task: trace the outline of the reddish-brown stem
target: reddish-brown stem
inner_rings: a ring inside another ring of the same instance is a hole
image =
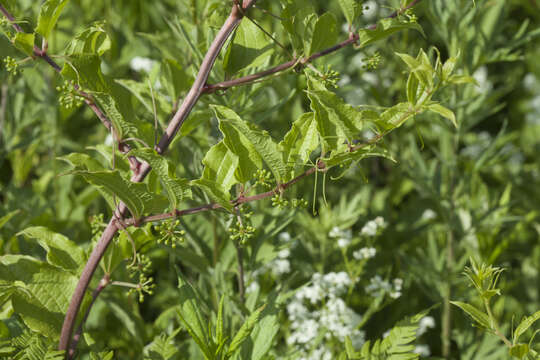
[[[314,173],[318,170],[321,171],[326,171],[326,166],[323,161],[319,161],[317,166],[312,167],[303,173],[288,182],[279,185],[275,188],[267,192],[261,193],[249,197],[242,196],[231,202],[233,205],[237,205],[265,199],[280,193],[282,191],[287,189],[304,178]],[[173,212],[143,217],[137,220],[139,225],[150,222],[156,222],[188,215],[196,214],[202,212],[223,208],[222,205],[215,203],[208,204],[192,208],[181,210],[176,210]],[[124,221],[126,225],[132,226],[135,225],[135,219],[131,218]]]
[[[351,34],[351,36],[346,40],[334,46],[313,54],[309,57],[298,59],[294,59],[266,70],[260,72],[235,79],[213,84],[207,84],[202,91],[205,93],[213,93],[220,90],[225,90],[232,87],[249,84],[255,82],[260,79],[294,68],[296,65],[300,64],[304,65],[316,59],[334,52],[342,48],[357,42],[359,38],[359,34]],[[394,18],[411,8],[420,2],[422,0],[415,0],[403,8],[396,11],[386,18]],[[372,30],[376,29],[377,24],[374,24],[367,27],[367,29]]]
[[[242,12],[234,5],[229,16],[213,41],[202,63],[197,76],[189,92],[167,128],[156,148],[157,152],[161,154],[165,152],[184,121],[191,111],[202,94],[202,89],[208,77],[218,55],[229,36],[242,20]],[[111,241],[119,229],[116,219],[121,219],[126,212],[126,205],[121,202],[115,211],[113,217],[107,226],[85,267],[68,308],[60,336],[59,350],[65,350],[70,348],[70,341],[76,317],[85,293],[93,274]],[[132,175],[131,182],[142,182],[151,169],[150,165],[144,161],[136,174]],[[243,0],[244,11],[253,5],[256,0]]]
[[[101,293],[111,282],[110,276],[109,274],[105,274],[100,281],[97,288],[92,292],[92,298],[91,302],[88,307],[84,316],[84,318],[78,328],[73,337],[70,347],[68,356],[71,358],[74,354],[78,343],[82,335],[83,330],[83,326],[86,321],[93,306],[98,297]]]
[[[128,153],[131,149],[128,144],[121,142],[114,129],[110,120],[95,102],[91,95],[81,90],[76,83],[73,87],[78,91],[79,95],[83,97],[85,102],[97,116],[102,123],[113,135],[117,143],[119,143],[118,149],[123,153]],[[34,45],[33,52],[34,56],[42,59],[46,62],[59,74],[63,69],[47,54],[47,47],[45,41],[42,49]],[[15,31],[21,33],[25,31],[16,23],[14,18],[0,3],[0,11],[11,23]],[[141,163],[134,156],[129,156],[128,158],[131,170],[135,173],[139,170]]]

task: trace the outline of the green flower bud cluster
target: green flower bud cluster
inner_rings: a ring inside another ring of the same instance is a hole
[[[241,220],[237,218],[233,225],[230,226],[228,230],[230,234],[230,239],[237,242],[242,245],[245,245],[250,238],[252,238],[256,229],[251,225],[249,220],[252,214],[251,212],[241,213],[241,208],[239,211],[241,214]]]
[[[364,63],[362,67],[367,70],[375,70],[379,65],[381,60],[381,56],[379,52],[375,52],[373,55],[363,60]]]
[[[63,85],[56,87],[56,90],[61,93],[59,99],[60,105],[66,109],[70,109],[74,107],[78,107],[83,104],[84,98],[78,94],[72,83],[66,80]]]
[[[19,68],[19,63],[13,58],[9,56],[8,56],[3,59],[6,69],[11,75],[15,76],[21,73],[22,73],[23,70]]]
[[[330,66],[328,66],[328,67],[323,74],[322,73],[321,79],[327,87],[330,87],[337,88],[337,84],[340,80],[340,76],[339,72],[332,70]]]
[[[408,22],[411,23],[416,23],[418,19],[416,15],[414,13],[412,8],[408,8],[404,13],[405,17],[406,17]]]
[[[134,287],[129,290],[127,294],[132,294],[137,293],[138,295],[139,302],[143,303],[145,294],[153,295],[153,289],[156,287],[153,277],[148,276],[151,271],[151,261],[148,257],[143,254],[137,254],[136,258],[136,262],[127,266],[129,274],[132,279],[138,279],[138,284]]]
[[[284,198],[280,195],[276,194],[271,198],[272,202],[272,206],[277,207],[281,208],[280,209],[288,207],[294,208],[303,207],[307,207],[308,203],[305,199],[293,199],[290,201]]]
[[[175,221],[166,221],[159,224],[154,227],[158,232],[160,237],[157,239],[158,244],[164,244],[170,246],[174,249],[177,245],[185,242],[185,230],[179,230],[178,227],[181,221],[177,220]]]
[[[270,171],[262,169],[258,169],[255,174],[255,185],[261,186],[265,188],[271,188],[272,186],[269,181],[271,179],[271,175]]]

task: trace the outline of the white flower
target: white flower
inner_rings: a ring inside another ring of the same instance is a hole
[[[287,232],[282,232],[278,235],[278,239],[282,242],[289,242],[291,239],[291,237],[289,233]]]
[[[329,237],[334,238],[340,237],[342,233],[342,231],[339,227],[335,226],[337,227],[333,227],[328,234]]]
[[[400,290],[402,289],[403,281],[402,279],[398,278],[397,278],[393,280],[393,282],[395,290],[401,291]]]
[[[492,84],[488,79],[488,74],[487,67],[485,66],[481,66],[474,72],[472,76],[476,81],[478,84],[478,91],[483,94],[486,93],[491,90],[492,86]]]
[[[296,330],[291,336],[290,338],[294,338],[291,341],[294,343],[298,343],[303,344],[307,343],[313,340],[317,335],[319,329],[319,325],[317,321],[313,319],[310,319],[298,324],[300,325]]]
[[[342,248],[346,248],[350,243],[351,241],[349,239],[345,238],[341,238],[337,240],[338,247]]]
[[[426,221],[428,221],[436,218],[437,216],[436,212],[431,209],[426,209],[422,214],[421,216],[421,220]]]
[[[285,259],[289,257],[290,255],[290,250],[288,249],[283,249],[278,252],[278,257],[281,259]]]
[[[374,220],[377,226],[380,227],[384,227],[385,225],[385,221],[383,217],[379,216],[377,216]]]
[[[246,293],[249,293],[258,291],[260,289],[260,285],[255,281],[253,281],[246,289]]]
[[[272,262],[272,266],[271,269],[273,274],[277,276],[290,272],[290,264],[289,260],[283,259],[276,259]]]
[[[113,138],[111,133],[108,133],[108,134],[105,139],[104,144],[107,146],[111,146],[113,143]]]
[[[435,321],[433,317],[429,316],[426,316],[421,319],[419,323],[419,327],[417,331],[417,336],[420,336],[425,333],[428,329],[436,327],[435,326]]]
[[[365,19],[370,20],[374,18],[376,16],[377,12],[378,6],[376,2],[372,0],[365,2],[364,6],[364,10],[362,15]]]
[[[377,223],[376,225],[375,221],[371,220],[366,223],[361,230],[361,235],[371,236],[375,236],[377,233]]]
[[[412,351],[417,354],[418,354],[422,357],[427,357],[431,355],[430,349],[428,345],[416,345],[415,349]]]
[[[537,85],[538,81],[533,73],[527,73],[527,74],[523,79],[523,84],[526,89],[530,91],[533,91],[535,86]]]
[[[356,251],[352,254],[355,259],[360,260],[373,258],[376,254],[376,249],[372,247],[365,247]]]
[[[156,62],[153,60],[149,58],[142,57],[136,56],[130,62],[130,68],[135,71],[139,72],[140,71],[150,72]]]

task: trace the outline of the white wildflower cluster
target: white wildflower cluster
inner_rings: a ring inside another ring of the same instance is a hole
[[[367,20],[372,20],[374,19],[376,15],[378,10],[378,3],[372,0],[369,0],[363,4],[364,10],[362,16]]]
[[[477,84],[478,84],[477,89],[479,93],[484,94],[488,92],[492,89],[493,85],[492,84],[488,79],[488,71],[486,66],[481,66],[473,73],[472,77],[476,80]]]
[[[352,253],[353,257],[358,260],[366,260],[375,257],[376,253],[376,249],[372,247],[364,247]]]
[[[328,235],[331,238],[337,239],[337,243],[340,248],[346,248],[351,243],[352,237],[352,233],[351,229],[343,230],[338,227],[333,227],[330,231]]]
[[[413,351],[415,353],[420,355],[420,357],[428,357],[432,354],[431,353],[429,346],[424,344],[419,344],[421,345],[416,345]]]
[[[392,298],[396,299],[400,297],[403,283],[403,280],[399,278],[394,279],[392,282],[382,279],[379,275],[375,275],[374,277],[370,279],[370,284],[366,288],[367,293],[374,297],[381,297],[387,294]]]
[[[129,65],[132,70],[138,72],[142,71],[149,72],[151,71],[153,67],[156,63],[156,61],[152,60],[153,59],[137,56],[131,60]]]
[[[331,352],[325,347],[314,344],[314,340],[324,333],[325,343],[332,338],[342,343],[347,335],[351,338],[355,347],[360,347],[364,341],[364,333],[356,328],[362,317],[347,306],[340,296],[346,293],[352,282],[348,275],[344,272],[324,274],[316,273],[312,276],[311,284],[305,286],[298,291],[292,301],[288,304],[287,309],[291,323],[291,334],[287,339],[288,344],[301,350],[299,359],[331,359]]]
[[[428,208],[423,212],[421,216],[421,220],[425,221],[429,221],[435,219],[437,216],[436,212],[433,210]]]
[[[527,112],[526,119],[527,123],[533,125],[540,125],[540,79],[532,73],[529,73],[524,77],[523,84],[527,91],[533,95],[529,102],[529,111]]]
[[[286,248],[279,251],[277,257],[260,267],[256,270],[252,272],[252,276],[256,277],[261,274],[268,273],[266,272],[271,271],[274,276],[280,276],[287,273],[291,272],[291,267],[289,259],[290,255],[290,249]]]
[[[417,332],[417,338],[425,333],[430,329],[435,327],[435,321],[433,317],[429,316],[424,316],[419,322],[419,326]]]
[[[374,219],[369,221],[365,224],[361,230],[360,235],[372,237],[377,235],[377,234],[380,229],[384,229],[386,226],[385,219],[380,216],[379,216]]]

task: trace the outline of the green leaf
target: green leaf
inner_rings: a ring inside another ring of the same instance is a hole
[[[147,82],[139,82],[132,80],[115,80],[115,82],[121,85],[131,93],[143,104],[146,109],[153,117],[154,111],[152,96],[156,104],[156,110],[158,118],[168,117],[172,111],[172,104],[163,97],[160,93],[155,91],[151,92],[150,88]]]
[[[319,17],[316,21],[311,42],[310,49],[308,55],[311,55],[315,53],[335,45],[338,39],[338,35],[337,22],[334,15],[330,13],[326,13]]]
[[[364,124],[361,112],[345,102],[332,92],[325,90],[317,90],[309,89],[308,96],[311,102],[311,108],[315,114],[318,132],[326,146],[325,151],[343,148],[346,142],[351,143],[353,139],[359,136]]]
[[[226,73],[232,75],[242,70],[257,67],[263,65],[273,52],[273,45],[267,35],[263,32],[250,20],[246,18],[245,21],[242,21],[235,32],[234,37],[227,50],[223,65]]]
[[[97,160],[90,156],[86,154],[78,153],[72,153],[62,157],[58,157],[57,159],[65,162],[69,164],[73,168],[78,168],[78,167],[87,169],[91,171],[101,171],[106,170]]]
[[[223,314],[224,310],[225,296],[223,295],[222,294],[219,305],[217,318],[216,323],[216,342],[219,346],[223,343],[224,337],[224,323]]]
[[[223,192],[228,192],[232,186],[238,182],[234,175],[238,165],[239,159],[237,155],[236,155],[227,148],[223,141],[221,141],[210,149],[205,156],[203,163],[205,166],[202,178],[213,181],[221,186]]]
[[[87,54],[102,55],[107,51],[110,50],[112,44],[109,36],[105,28],[106,23],[103,21],[96,21],[91,26],[80,33],[73,39],[67,47],[65,53],[68,56]]]
[[[435,71],[431,65],[427,56],[423,50],[421,49],[416,59],[407,54],[399,53],[395,52],[408,66],[412,74],[414,74],[422,85],[426,87],[433,87],[433,80],[435,76]]]
[[[200,188],[214,201],[225,209],[232,213],[233,211],[233,206],[230,201],[230,194],[228,191],[224,191],[222,186],[214,181],[203,178],[201,178],[191,182],[192,185]]]
[[[110,94],[111,90],[111,86],[109,82],[101,72],[101,61],[98,55],[92,54],[74,54],[67,57],[66,61],[62,69],[61,73],[64,78],[73,82],[83,89],[103,93]]]
[[[412,73],[410,73],[407,82],[407,99],[410,104],[414,106],[417,102],[419,96],[421,92],[420,85],[417,77]]]
[[[396,161],[386,149],[371,145],[357,150],[349,152],[350,151],[339,153],[332,153],[329,159],[323,159],[327,167],[332,167],[338,165],[348,165],[352,162],[356,162],[368,157],[381,157],[389,159],[394,162]]]
[[[529,353],[529,346],[526,344],[515,344],[510,347],[508,352],[510,356],[520,359],[521,359]]]
[[[376,124],[386,132],[394,129],[400,126],[407,120],[413,116],[418,113],[408,103],[402,102],[384,111],[376,122]]]
[[[227,354],[230,357],[250,335],[253,329],[259,320],[260,316],[262,312],[265,308],[267,304],[265,304],[253,312],[246,320],[236,334],[232,340],[229,347]]]
[[[266,163],[278,183],[282,183],[286,176],[286,167],[279,151],[277,145],[266,131],[261,131],[253,125],[242,120],[235,112],[228,108],[222,106],[214,105],[213,108],[220,123],[219,126],[221,131],[225,136],[223,141],[227,148],[239,157],[239,165],[235,175],[240,182],[246,182],[250,180],[257,169],[262,169],[262,160]]]
[[[110,95],[105,93],[99,92],[89,91],[89,92],[97,102],[105,113],[112,124],[114,129],[120,140],[128,136],[137,134],[138,130],[136,126],[129,122],[125,120],[125,118],[121,112],[117,101]]]
[[[457,121],[454,113],[449,109],[437,103],[432,103],[424,107],[428,110],[436,113],[444,117],[445,118],[449,119],[456,128],[458,127]]]
[[[446,62],[444,64],[442,70],[442,77],[443,81],[446,81],[451,75],[454,69],[459,57],[459,52],[457,56],[448,58]]]
[[[78,174],[84,177],[86,181],[95,186],[102,192],[111,207],[114,208],[113,196],[115,196],[126,205],[136,220],[146,214],[159,212],[163,212],[168,207],[168,202],[166,198],[160,195],[149,192],[146,184],[132,182],[123,178],[117,170],[111,171],[98,171],[94,172],[78,170],[73,170],[72,174]]]
[[[415,345],[412,343],[416,340],[419,321],[430,311],[426,310],[413,316],[400,321],[390,330],[389,335],[382,340],[376,340],[370,350],[370,341],[366,342],[362,347],[359,354],[354,352],[350,343],[350,348],[346,348],[348,354],[351,353],[354,355],[351,359],[378,359],[401,360],[413,360],[418,359],[419,355],[413,352]]]
[[[319,145],[319,137],[317,129],[317,122],[313,113],[309,112],[301,115],[293,124],[291,128],[279,145],[283,152],[283,158],[285,163],[289,169],[293,170],[291,178],[294,175],[294,170],[298,165],[302,166],[308,162],[311,154]]]
[[[230,188],[238,182],[235,176],[235,172],[238,166],[239,160],[238,156],[229,150],[222,141],[215,145],[208,151],[203,160],[205,167],[201,178],[192,182],[192,184],[199,187],[215,201],[226,209],[232,212],[232,206],[230,202]]]
[[[133,149],[129,154],[148,162],[158,177],[165,188],[170,205],[170,210],[177,209],[179,204],[187,198],[191,198],[191,191],[189,188],[189,181],[186,179],[180,179],[176,177],[174,165],[169,162],[165,157],[161,156],[151,149],[146,148],[144,149]]]
[[[472,305],[465,303],[457,301],[451,301],[452,304],[459,307],[465,312],[482,327],[488,329],[492,329],[491,324],[488,315],[478,309]]]
[[[47,0],[41,7],[35,32],[41,34],[45,39],[49,38],[51,33],[55,26],[68,0]]]
[[[160,81],[167,90],[169,95],[173,99],[178,99],[181,95],[185,91],[189,90],[190,86],[190,79],[185,70],[176,60],[172,59],[164,59],[162,65],[162,74],[160,78]],[[185,123],[182,127],[181,131],[184,131]]]
[[[54,340],[58,340],[64,316],[78,281],[78,277],[69,272],[57,267],[37,260],[29,256],[15,255],[5,255],[0,258],[0,280],[4,280],[12,283],[15,289],[11,298],[14,311],[21,316],[24,322],[30,329]]]
[[[55,265],[67,270],[76,270],[85,265],[86,259],[85,253],[80,246],[61,234],[56,233],[44,227],[29,227],[17,234],[20,235],[24,235],[37,240],[41,247],[43,247],[47,253],[47,260],[50,264]]]
[[[251,356],[251,360],[262,360],[270,350],[274,339],[280,328],[280,324],[278,318],[278,310],[274,307],[267,307],[261,315],[262,319],[256,324],[251,334],[253,344],[253,348]]]
[[[179,274],[178,278],[179,296],[180,307],[178,311],[179,318],[186,329],[197,344],[207,359],[212,359],[213,357],[209,343],[207,321],[204,320],[198,305],[200,301],[191,285],[183,279],[183,276]]]
[[[452,84],[457,84],[455,85],[462,84],[468,84],[466,83],[474,84],[478,86],[480,85],[477,82],[473,77],[465,75],[453,75],[449,77],[447,81]]]
[[[13,43],[16,48],[24,53],[29,56],[32,57],[34,56],[34,48],[35,34],[33,33],[27,33],[17,32],[14,38],[13,39]]]
[[[513,341],[514,345],[518,341],[520,336],[526,332],[533,324],[535,322],[539,320],[540,318],[540,311],[535,312],[532,316],[526,317],[524,318],[515,330],[513,336]]]
[[[419,31],[422,35],[426,36],[425,35],[420,25],[416,23],[405,22],[395,18],[393,19],[383,19],[379,21],[376,28],[372,30],[370,29],[363,29],[359,31],[359,42],[362,47],[366,46],[374,42],[384,39],[397,32],[401,30],[410,29]]]
[[[21,211],[19,210],[14,210],[5,215],[1,217],[0,218],[0,229],[7,223],[16,215]]]
[[[349,25],[352,25],[355,20],[359,14],[359,11],[360,5],[357,1],[353,0],[338,0],[338,2],[347,21]]]
[[[298,56],[307,54],[311,45],[312,34],[317,18],[311,1],[305,0],[299,0],[297,1],[289,2],[284,9],[281,15],[283,26],[289,35],[294,50],[298,52]]]

